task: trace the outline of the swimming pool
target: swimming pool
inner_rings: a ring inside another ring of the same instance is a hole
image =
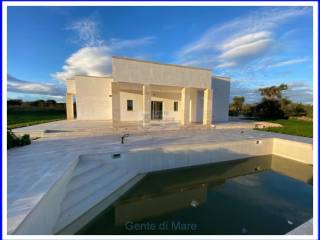
[[[127,193],[78,232],[78,234],[102,235],[107,234],[227,234],[285,234],[308,220],[312,217],[312,166],[292,160],[273,155],[268,155],[212,164],[175,169],[150,173]]]

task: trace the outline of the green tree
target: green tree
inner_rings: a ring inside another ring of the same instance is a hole
[[[233,97],[233,100],[231,104],[230,105],[230,111],[231,115],[235,115],[237,116],[241,114],[242,112],[245,100],[245,97],[241,96],[237,96]]]
[[[307,110],[305,106],[306,105],[301,104],[303,103],[298,103],[297,105],[296,103],[292,114],[294,116],[300,117],[303,116],[305,116],[307,115]]]
[[[259,89],[260,95],[263,97],[261,102],[257,105],[256,110],[256,112],[259,117],[268,118],[286,118],[289,116],[288,115],[284,109],[284,106],[287,106],[291,104],[291,101],[288,99],[283,97],[283,91],[287,90],[288,86],[286,84],[282,84],[278,86],[273,86]]]
[[[48,99],[50,100],[46,100],[46,103],[49,105],[56,105],[57,102],[54,100]]]
[[[44,100],[40,100],[42,99],[31,102],[30,103],[31,106],[40,107],[44,107],[46,105],[46,101]]]
[[[282,99],[282,95],[283,91],[287,90],[288,88],[287,84],[282,84],[278,86],[273,86],[264,88],[260,88],[259,91],[262,97],[266,99],[280,100]]]
[[[24,102],[20,99],[10,99],[12,100],[8,100],[7,103],[8,106],[21,106],[23,103]]]
[[[281,102],[277,100],[272,99],[268,99],[264,98],[256,107],[256,112],[257,116],[263,118],[278,119],[285,118],[285,114],[281,107]]]
[[[244,104],[243,108],[242,109],[242,114],[247,117],[255,117],[256,115],[256,104]]]
[[[281,108],[283,112],[284,118],[287,118],[292,115],[294,111],[295,105],[291,100],[286,97],[284,97],[280,100],[281,106]]]

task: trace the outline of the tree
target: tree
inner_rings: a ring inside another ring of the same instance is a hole
[[[295,104],[295,105],[292,115],[297,117],[306,116],[307,114],[307,110],[305,106],[301,103],[297,103],[299,104]]]
[[[242,96],[235,96],[234,98],[233,96],[233,101],[230,106],[230,111],[231,115],[235,115],[237,116],[241,114],[242,113],[243,105],[244,107],[245,98]]]
[[[259,89],[260,95],[262,96],[262,100],[256,105],[251,105],[245,104],[242,108],[242,114],[246,116],[252,116],[273,119],[285,118],[286,119],[292,116],[298,117],[305,116],[312,118],[313,114],[313,106],[309,104],[296,103],[291,101],[290,99],[285,96],[283,96],[283,92],[288,89],[288,85],[284,84],[279,84],[281,85],[262,88]]]
[[[313,118],[313,105],[309,104],[305,104],[304,107],[306,111],[306,116],[310,118]]]
[[[45,106],[45,102],[46,104],[45,100],[40,100],[42,99],[38,100],[37,100],[30,103],[31,106],[41,107]]]
[[[12,100],[8,100],[7,103],[8,106],[18,106],[22,105],[23,101],[20,99],[10,99]]]
[[[54,100],[48,99],[50,100],[46,100],[46,103],[50,105],[55,105],[56,103],[56,101]]]
[[[264,98],[256,107],[256,112],[257,116],[264,118],[277,119],[286,117],[285,116],[284,111],[282,110],[280,101],[272,99],[268,99]]]
[[[281,106],[281,108],[283,112],[283,117],[286,118],[287,118],[292,115],[295,107],[295,105],[291,100],[286,97],[284,97],[280,100]]]
[[[255,117],[256,115],[256,105],[254,104],[244,104],[242,110],[242,115],[243,115],[247,117]]]
[[[288,89],[288,88],[287,84],[282,84],[278,86],[273,86],[264,88],[260,88],[259,91],[262,97],[266,99],[269,99],[278,100],[282,99],[282,92]]]
[[[289,114],[286,113],[284,106],[287,106],[291,104],[291,102],[288,98],[283,98],[282,92],[288,89],[288,86],[286,84],[282,84],[278,86],[273,86],[264,88],[260,88],[259,91],[262,97],[263,97],[262,101],[258,104],[256,108],[256,112],[259,117],[268,118],[287,118]]]

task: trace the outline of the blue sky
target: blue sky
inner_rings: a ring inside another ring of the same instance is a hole
[[[64,102],[65,80],[76,74],[103,75],[111,73],[111,56],[116,55],[160,62],[204,67],[212,69],[214,74],[231,77],[231,96],[243,95],[249,103],[259,101],[258,88],[285,83],[290,86],[286,94],[294,101],[312,103],[312,7],[306,7],[8,7],[8,98],[22,98],[26,100],[43,99],[54,99]]]

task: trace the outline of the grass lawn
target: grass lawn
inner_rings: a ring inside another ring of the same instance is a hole
[[[10,129],[28,126],[43,123],[66,119],[66,115],[64,111],[58,110],[44,110],[30,111],[26,110],[22,111],[8,110],[7,117],[8,128],[12,128]]]
[[[313,136],[313,122],[309,121],[305,121],[292,119],[285,120],[287,119],[281,119],[277,120],[266,120],[269,122],[278,123],[282,125],[284,127],[275,128],[271,128],[257,129],[259,130],[273,132],[282,133],[290,135],[303,136],[312,138]]]

